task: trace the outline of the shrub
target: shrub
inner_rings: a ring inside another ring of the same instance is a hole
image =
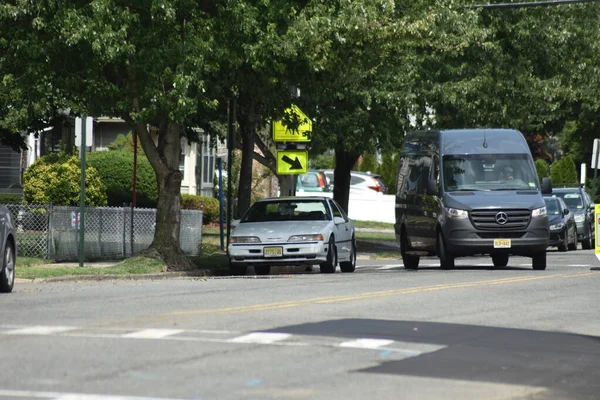
[[[382,180],[388,187],[387,194],[396,194],[396,178],[398,166],[398,157],[397,153],[386,152],[382,154],[382,163],[379,168],[378,172],[380,175]]]
[[[568,155],[554,162],[551,166],[550,174],[552,181],[553,185],[578,185],[577,169],[574,161],[572,156]]]
[[[48,204],[78,206],[80,199],[80,160],[75,156],[64,153],[47,155],[40,158],[24,173],[23,184],[24,202],[31,204]],[[90,166],[86,166],[86,181],[85,204],[89,206],[103,206],[107,204],[106,189],[96,169]]]
[[[0,194],[0,204],[18,204],[22,203],[22,196],[17,194]]]
[[[539,159],[535,161],[535,165],[538,177],[540,183],[542,182],[542,178],[547,177],[549,177],[549,166],[547,162],[543,159]]]
[[[203,223],[205,224],[212,223],[218,221],[219,217],[219,202],[217,199],[205,196],[182,194],[181,197],[181,208],[183,209],[198,210],[203,209]]]
[[[133,199],[133,153],[126,150],[116,150],[114,151],[104,151],[94,152],[89,154],[87,160],[88,165],[93,166],[98,172],[106,188],[107,199],[110,206],[121,206],[125,203],[131,203]],[[157,203],[157,186],[155,173],[149,162],[142,151],[138,154],[137,173],[136,200],[136,206],[150,208],[155,208]]]

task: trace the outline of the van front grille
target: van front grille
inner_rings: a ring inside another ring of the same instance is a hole
[[[470,214],[471,220],[473,224],[477,229],[486,230],[510,230],[523,229],[527,227],[531,218],[531,211],[526,209],[510,210],[497,210],[473,210]]]

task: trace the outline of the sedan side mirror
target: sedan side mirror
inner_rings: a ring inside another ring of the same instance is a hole
[[[336,225],[345,223],[346,221],[341,217],[336,217],[338,216],[334,217],[334,222]]]
[[[563,211],[563,215],[565,215],[565,216],[569,214],[570,212],[571,211],[567,208],[566,207]]]
[[[233,220],[231,223],[231,227],[233,228],[237,226],[240,222],[242,220],[236,219],[238,220]]]

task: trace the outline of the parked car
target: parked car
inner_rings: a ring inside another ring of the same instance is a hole
[[[341,272],[354,272],[356,264],[356,249],[354,224],[336,202],[327,197],[273,198],[260,200],[254,203],[240,220],[235,222],[229,241],[228,250],[231,272],[235,275],[245,275],[248,266],[253,266],[257,275],[268,275],[272,265],[312,265],[319,264],[321,273],[334,273],[339,261]]]
[[[0,292],[11,292],[14,286],[15,274],[16,252],[15,225],[11,214],[6,206],[0,205],[0,254],[2,257],[0,260]]]
[[[558,251],[577,250],[577,229],[573,213],[568,208],[564,202],[560,197],[544,197],[546,205],[549,224],[549,247],[558,247]]]
[[[381,179],[380,175],[363,172],[351,171],[350,190],[350,194],[362,194],[360,193],[373,194],[379,193],[383,194],[387,193],[387,187]],[[326,170],[324,171],[332,187],[334,180],[334,170]]]
[[[554,188],[552,192],[553,196],[562,198],[569,209],[574,215],[574,219],[577,226],[578,241],[581,242],[583,249],[592,249],[594,246],[595,235],[594,234],[594,204],[590,197],[583,187],[570,187],[568,188]]]
[[[309,170],[307,173],[298,175],[296,189],[296,193],[309,192],[331,192],[331,187],[328,182],[327,178],[324,172],[315,170]]]

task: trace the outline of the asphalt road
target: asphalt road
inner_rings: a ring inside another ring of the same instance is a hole
[[[512,257],[507,268],[493,268],[489,258],[459,259],[456,270],[442,271],[436,259],[424,259],[420,271],[404,271],[399,261],[360,260],[355,274],[304,272],[266,277],[45,283],[19,283],[12,294],[0,296],[0,399],[123,400],[138,398],[206,399],[600,399],[600,273],[589,269],[600,264],[591,250],[564,253],[549,252],[547,271],[532,271],[530,259]]]

